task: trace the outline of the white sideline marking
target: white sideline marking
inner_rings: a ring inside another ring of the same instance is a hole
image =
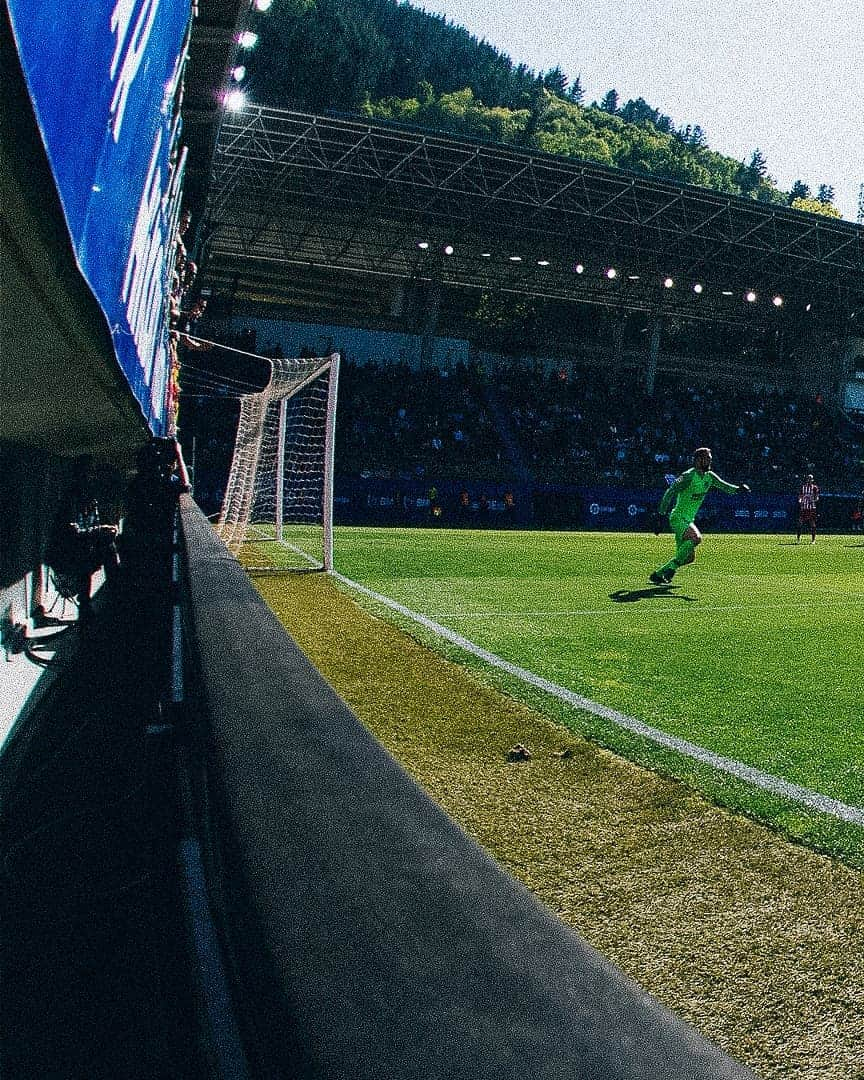
[[[536,687],[576,708],[601,717],[654,743],[677,752],[751,784],[760,789],[858,826],[864,826],[864,808],[849,805],[737,761],[714,753],[688,741],[654,728],[634,718],[577,694],[508,661],[482,648],[463,636],[423,615],[334,571],[332,576],[345,585],[396,611],[474,656],[532,686]]]
[[[282,547],[293,552],[304,559],[311,565],[319,568],[321,564],[321,559],[316,559],[297,546],[284,540],[279,541],[273,540],[271,541],[258,539],[247,541],[249,543],[261,543],[272,542],[277,543]],[[248,571],[263,572],[274,569],[282,569],[280,568],[249,566],[244,568]]]
[[[303,558],[312,565],[316,566],[320,564],[321,560],[314,558],[300,548],[293,544],[283,540],[281,541],[282,545]]]

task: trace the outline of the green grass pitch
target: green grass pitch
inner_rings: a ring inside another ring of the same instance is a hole
[[[777,535],[707,535],[694,564],[681,570],[670,587],[651,587],[646,575],[672,553],[672,537],[647,534],[338,528],[335,542],[336,571],[451,629],[486,650],[567,689],[718,754],[855,807],[864,807],[864,637],[861,617],[864,598],[864,545],[859,537],[823,536],[815,544]],[[557,701],[403,621],[406,629],[475,670],[480,677],[612,749],[693,783],[711,797],[769,822],[788,834],[860,863],[864,852],[863,830],[758,790]]]

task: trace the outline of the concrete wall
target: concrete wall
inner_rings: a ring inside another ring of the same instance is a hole
[[[214,333],[233,336],[245,329],[254,329],[256,336],[256,351],[260,353],[278,345],[285,356],[295,356],[305,349],[320,355],[327,355],[334,351],[361,364],[373,362],[391,363],[401,361],[414,368],[420,367],[422,335],[367,330],[333,324],[311,324],[270,319],[240,317],[227,322],[209,324]],[[469,347],[467,341],[459,338],[435,338],[431,361],[434,366],[447,368],[468,360]]]
[[[843,354],[843,364],[847,379],[844,385],[843,396],[843,404],[845,408],[864,411],[864,337],[856,336],[851,336],[847,339]]]

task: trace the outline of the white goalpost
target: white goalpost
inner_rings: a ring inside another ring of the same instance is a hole
[[[333,569],[333,464],[339,354],[322,357],[271,360],[271,378],[263,391],[242,395],[235,445],[217,530],[231,550],[252,570]]]

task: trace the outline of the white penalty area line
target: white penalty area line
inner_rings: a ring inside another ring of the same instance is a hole
[[[676,752],[750,784],[762,790],[860,827],[864,827],[864,808],[846,804],[747,765],[741,762],[717,754],[690,742],[652,727],[635,718],[581,696],[504,659],[484,649],[458,633],[417,612],[334,571],[333,578],[350,588],[397,612],[488,664],[578,709],[600,717],[621,728],[641,736],[662,747]]]

